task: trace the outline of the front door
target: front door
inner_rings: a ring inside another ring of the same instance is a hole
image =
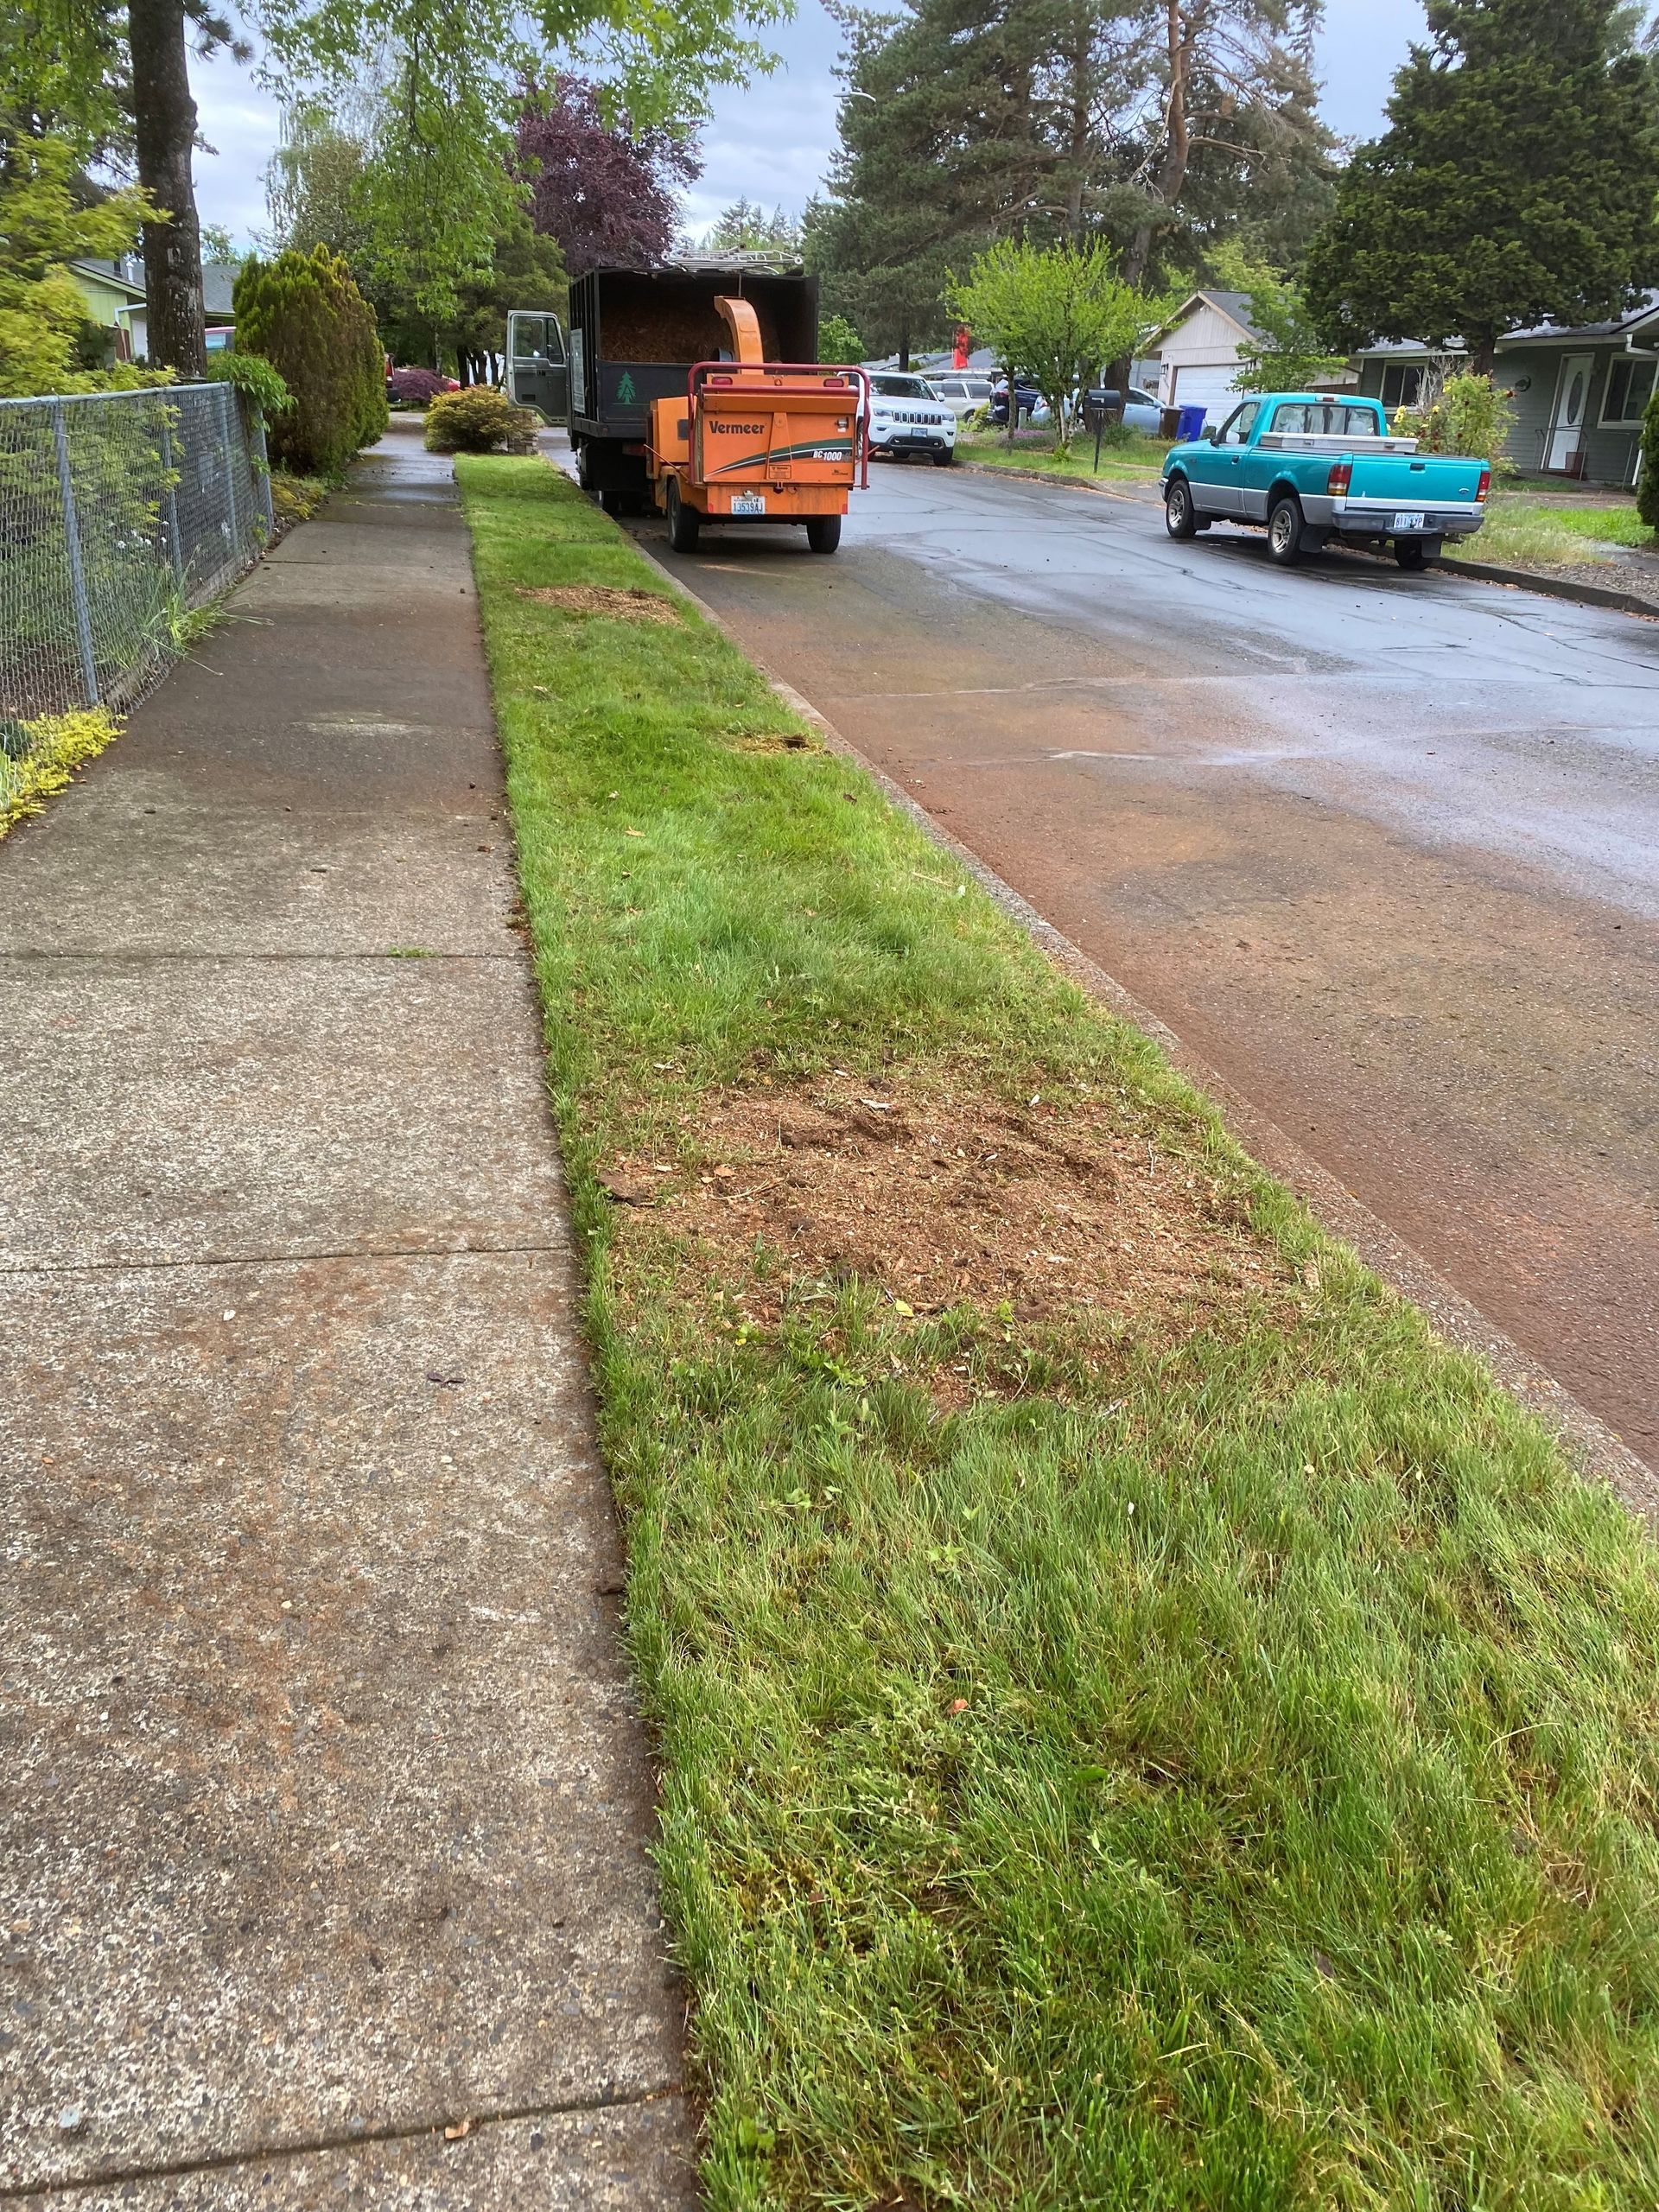
[[[1548,472],[1565,473],[1572,469],[1581,442],[1594,358],[1587,353],[1567,356],[1562,362],[1544,466]]]

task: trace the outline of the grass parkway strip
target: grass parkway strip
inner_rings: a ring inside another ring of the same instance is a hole
[[[658,582],[621,533],[539,461],[460,461],[586,1287],[603,1441],[629,1532],[628,1629],[662,1758],[660,1857],[706,2094],[704,2185],[711,2208],[1649,2208],[1659,2200],[1659,1590],[1649,1544],[1611,1496],[1579,1480],[1545,1433],[1257,1171],[1150,1044],[1081,994],[869,781],[810,740],[751,664]]]

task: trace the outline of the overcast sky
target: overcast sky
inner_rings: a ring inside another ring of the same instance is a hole
[[[835,142],[836,28],[816,0],[798,0],[798,19],[773,36],[783,65],[773,76],[719,97],[703,138],[704,175],[686,200],[686,224],[694,234],[705,229],[720,210],[741,196],[797,213],[822,181]],[[266,222],[262,174],[276,142],[276,105],[245,70],[223,55],[211,64],[194,63],[192,73],[203,137],[215,150],[197,156],[196,181],[200,219],[226,226],[242,245]],[[1318,48],[1325,120],[1340,135],[1363,138],[1376,132],[1394,70],[1423,24],[1420,0],[1326,0],[1326,23]]]

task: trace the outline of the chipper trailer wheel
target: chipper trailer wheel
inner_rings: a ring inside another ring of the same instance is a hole
[[[666,490],[666,506],[669,544],[675,552],[687,554],[695,553],[699,547],[701,516],[696,510],[687,505],[681,497],[678,480],[671,475]]]
[[[805,525],[809,550],[816,555],[831,555],[837,550],[840,540],[842,518],[837,514],[810,518]]]

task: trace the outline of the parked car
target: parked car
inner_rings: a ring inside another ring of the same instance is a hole
[[[933,393],[950,409],[959,423],[965,416],[991,403],[994,382],[989,376],[969,372],[942,372],[932,374],[926,379]]]
[[[919,375],[876,371],[870,375],[871,408],[869,435],[871,453],[897,457],[916,452],[931,457],[938,466],[948,466],[953,461],[957,429],[957,416]]]
[[[1169,536],[1187,540],[1218,518],[1266,529],[1270,557],[1287,565],[1331,541],[1375,548],[1392,542],[1400,567],[1417,570],[1439,554],[1445,537],[1469,536],[1484,523],[1491,467],[1478,458],[1419,454],[1416,440],[1392,436],[1380,401],[1282,392],[1248,399],[1202,439],[1176,444],[1166,458],[1162,477]]]
[[[1085,404],[1099,404],[1109,413],[1120,412],[1127,428],[1154,437],[1158,435],[1161,413],[1156,397],[1140,387],[1128,386],[1127,398],[1115,388],[1097,387],[1084,395]]]
[[[1047,420],[1050,410],[1035,386],[1021,381],[1016,385],[1019,420],[1033,422]],[[1007,378],[1001,377],[994,382],[988,420],[997,427],[1006,427],[1008,420]]]

